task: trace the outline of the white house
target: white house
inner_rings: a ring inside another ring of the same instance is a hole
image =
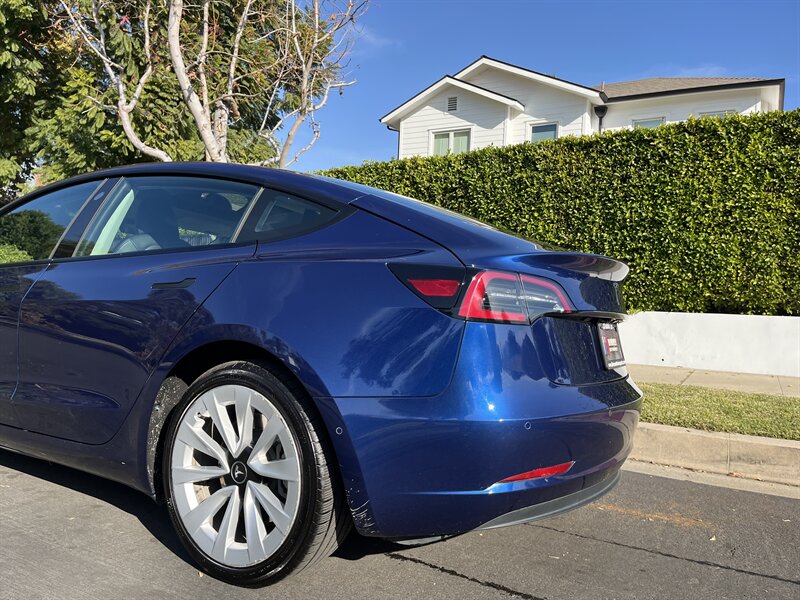
[[[399,134],[398,158],[463,152],[492,145],[502,146],[572,135],[583,135],[610,129],[649,127],[685,120],[690,117],[720,116],[733,113],[746,114],[783,109],[784,79],[702,77],[698,78],[652,78],[588,87],[483,56],[451,77],[445,76],[384,116],[379,121]]]

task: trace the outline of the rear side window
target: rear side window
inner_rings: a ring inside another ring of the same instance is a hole
[[[225,244],[231,242],[250,205],[259,194],[260,187],[248,184],[207,178],[155,176],[130,178],[121,180],[99,211],[76,252],[76,256],[89,256],[178,249]]]
[[[0,264],[47,259],[67,228],[91,194],[101,183],[97,181],[67,187],[38,197],[0,216]]]
[[[338,211],[321,205],[286,193],[265,189],[262,194],[248,222],[242,231],[239,240],[253,241],[251,240],[267,241],[295,236],[317,229],[336,218]]]

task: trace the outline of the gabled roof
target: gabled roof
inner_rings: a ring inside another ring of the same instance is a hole
[[[521,67],[483,55],[459,72],[455,74],[455,78],[464,79],[476,70],[487,67],[507,72],[554,87],[575,93],[600,103],[602,101],[598,90],[593,88]]]
[[[579,95],[596,105],[661,96],[779,85],[779,106],[782,111],[785,79],[775,79],[719,77],[660,77],[605,84],[593,88],[534,71],[483,55],[452,76],[447,75],[381,118],[380,122],[385,124],[391,129],[397,130],[400,119],[448,85],[474,93],[522,111],[526,108],[518,100],[470,83],[467,78],[481,69],[493,69],[516,75],[536,82]]]
[[[446,87],[450,86],[467,91],[514,108],[520,111],[524,110],[524,105],[515,99],[447,75],[443,77],[421,92],[408,100],[382,117],[379,121],[395,130],[394,122]]]
[[[706,91],[747,87],[758,87],[766,85],[783,85],[784,79],[745,78],[727,77],[657,77],[644,79],[613,83],[605,83],[595,88],[603,93],[609,101],[615,101],[655,96],[688,93],[696,91]]]

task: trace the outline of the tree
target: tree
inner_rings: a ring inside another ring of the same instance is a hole
[[[161,161],[182,160],[198,153],[207,160],[225,162],[232,160],[263,165],[288,166],[315,143],[321,132],[315,113],[325,105],[331,91],[354,83],[344,76],[358,18],[365,12],[368,0],[202,0],[190,6],[182,0],[58,0],[50,5],[55,43],[77,48],[74,70],[64,97],[68,113],[81,113],[79,120],[93,119],[99,131],[108,131],[109,116],[119,125],[124,136],[104,135],[112,151],[125,155],[134,154]],[[74,136],[63,137],[66,118],[39,118],[30,131],[42,142],[54,135],[68,148]],[[309,126],[310,139],[302,148],[293,149],[303,125]]]
[[[52,240],[59,238],[65,228],[52,221],[47,213],[40,211],[31,211],[27,210],[16,214],[6,215],[0,222],[0,244],[5,254],[12,253],[12,249],[38,259],[48,256],[53,245]]]
[[[62,82],[63,55],[56,51],[46,52],[44,48],[48,37],[48,14],[43,4],[27,0],[1,0],[0,8],[0,206],[16,195],[18,186],[23,185],[35,164],[35,153],[26,142],[25,130],[32,124],[35,113],[35,105],[42,98],[52,95]]]

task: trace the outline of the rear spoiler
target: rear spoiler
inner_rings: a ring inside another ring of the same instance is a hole
[[[539,269],[561,270],[584,273],[590,276],[614,282],[621,282],[626,278],[629,272],[629,266],[619,261],[602,255],[567,252],[550,252],[523,255],[516,258],[518,262]]]

